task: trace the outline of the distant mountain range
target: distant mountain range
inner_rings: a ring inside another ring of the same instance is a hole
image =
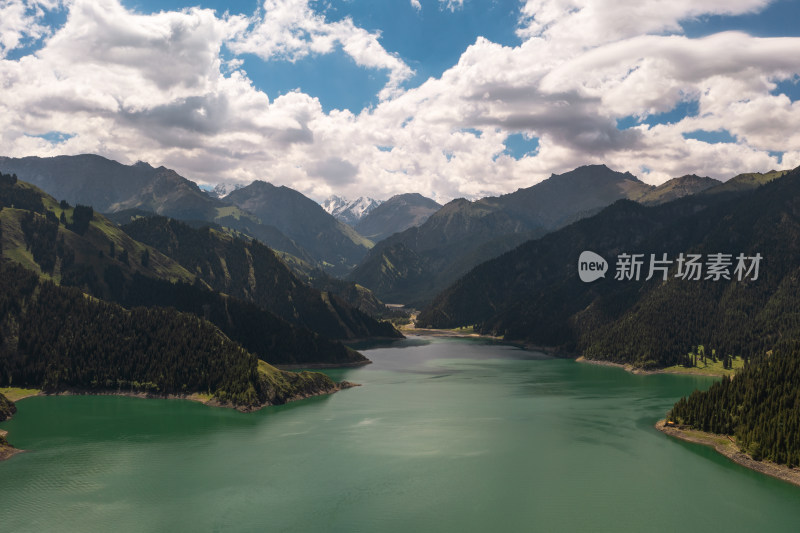
[[[474,266],[514,248],[526,240],[541,235],[596,212],[620,198],[639,197],[655,189],[627,173],[614,172],[603,165],[581,167],[559,176],[555,175],[531,187],[498,197],[488,197],[473,202],[463,199],[454,200],[435,212],[420,227],[413,227],[380,241],[348,277],[371,289],[384,302],[422,305]]]
[[[551,177],[535,185],[509,194],[472,201],[455,199],[433,214],[422,224],[379,241],[348,277],[373,290],[377,297],[385,301],[416,306],[425,306],[432,297],[475,266],[514,248],[529,239],[536,238],[594,214],[617,200],[630,199],[645,205],[657,205],[690,195],[722,193],[733,190],[749,190],[781,175],[779,171],[763,174],[743,174],[723,183],[711,178],[689,175],[672,179],[658,186],[647,185],[629,173],[616,172],[603,165],[591,165]],[[376,209],[362,224],[380,212]]]
[[[394,234],[423,223],[442,206],[433,200],[416,193],[408,193],[393,196],[385,202],[363,197],[350,201],[338,196],[331,196],[321,204],[324,210],[339,220],[353,227],[359,234],[376,243]]]
[[[354,200],[348,200],[339,196],[333,195],[326,199],[321,205],[324,210],[339,220],[349,225],[353,226],[374,209],[381,204],[381,201],[366,197],[360,197]]]
[[[70,203],[92,206],[98,212],[114,215],[115,222],[124,222],[149,213],[158,214],[185,221],[206,222],[228,227],[258,239],[269,246],[309,261],[316,260],[312,253],[300,247],[275,227],[263,223],[255,216],[205,193],[193,182],[164,167],[155,168],[146,163],[140,162],[133,165],[126,165],[95,155],[10,158],[0,156],[0,171],[17,175],[20,179],[33,184],[59,200],[65,200]]]
[[[208,225],[223,232],[247,238],[255,238],[281,253],[281,257],[301,278],[326,290],[335,290],[352,304],[375,313],[377,300],[366,290],[371,289],[380,300],[417,306],[428,304],[432,297],[475,266],[525,242],[596,213],[618,199],[630,199],[646,205],[655,205],[686,196],[747,189],[780,176],[781,172],[741,175],[723,184],[713,179],[690,175],[673,179],[657,187],[645,184],[629,173],[617,172],[602,165],[585,166],[509,194],[472,201],[457,199],[443,206],[417,193],[401,194],[380,203],[365,197],[352,202],[333,196],[322,206],[291,188],[258,181],[246,186],[221,185],[214,191],[204,192],[194,183],[163,167],[155,168],[145,162],[127,166],[95,155],[15,158],[0,157],[0,171],[15,173],[72,204],[92,205],[120,225],[154,213],[181,220],[197,228]],[[351,286],[333,282],[330,276],[349,278]],[[352,226],[331,215],[326,209],[354,222]]]
[[[232,191],[222,200],[204,192],[193,182],[164,167],[155,168],[146,163],[126,165],[94,155],[46,157],[28,157],[19,159],[0,157],[0,171],[10,173],[41,188],[58,199],[74,204],[92,205],[99,212],[113,214],[116,222],[130,221],[143,214],[153,213],[191,222],[207,222],[230,228],[257,239],[271,247],[287,253],[339,275],[348,272],[366,253],[373,244],[346,225],[333,219],[316,203],[294,190],[259,182]],[[239,204],[247,204],[251,209],[240,209]]]
[[[209,195],[219,199],[223,198],[233,191],[243,187],[245,184],[237,183],[219,183],[209,190],[203,189]]]
[[[348,272],[367,252],[374,245],[371,241],[361,236],[350,226],[336,219],[315,202],[296,191],[284,186],[277,186],[261,181],[255,181],[249,185],[234,191],[225,197],[226,201],[258,217],[263,223],[274,226],[306,250],[331,273],[342,275]]]
[[[376,243],[394,234],[422,224],[434,213],[439,210],[442,206],[433,200],[416,193],[408,193],[394,196],[373,209],[358,221],[354,226],[358,232]]]
[[[704,191],[715,187],[721,185],[720,181],[707,177],[701,177],[694,175],[686,175],[681,177],[672,179],[656,187],[646,191],[638,197],[631,198],[640,203],[647,205],[656,205],[687,196],[700,193]]]
[[[75,156],[60,156],[48,158],[32,157],[18,158],[0,157],[0,171],[17,175],[20,179],[37,186],[59,200],[64,200],[74,205],[78,203],[91,206],[98,212],[115,212],[131,209],[138,209],[186,220],[208,220],[218,217],[217,210],[225,205],[208,196],[193,182],[164,167],[155,168],[144,162],[126,165],[95,155],[86,154]]]

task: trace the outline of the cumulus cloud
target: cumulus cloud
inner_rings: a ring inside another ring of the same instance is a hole
[[[524,3],[520,16],[521,44],[507,47],[479,37],[450,69],[412,89],[401,88],[411,71],[401,58],[380,46],[379,35],[358,27],[349,19],[330,21],[303,0],[269,0],[250,18],[195,8],[142,16],[126,9],[116,0],[73,0],[66,24],[46,38],[40,51],[13,61],[0,59],[0,144],[8,156],[97,153],[129,163],[140,160],[170,167],[202,183],[262,179],[293,187],[317,199],[333,194],[384,197],[415,190],[443,201],[460,196],[475,197],[508,192],[583,164],[600,163],[632,172],[652,184],[692,172],[724,179],[737,173],[800,165],[800,104],[775,91],[777,83],[800,74],[798,38],[758,38],[736,31],[695,39],[680,35],[680,23],[687,18],[716,13],[743,13],[763,7],[763,0],[686,1],[537,0]],[[324,111],[317,97],[296,91],[272,99],[253,85],[238,58],[220,59],[224,48],[235,54],[253,53],[267,61],[292,60],[342,49],[364,68],[388,70],[390,77],[379,104],[355,114],[345,110]],[[538,151],[516,159],[506,153],[505,140],[518,133],[538,140]],[[690,100],[698,113],[669,122],[647,120]],[[737,142],[712,144],[685,137],[696,130],[729,132]],[[617,121],[631,118],[635,126],[621,130]],[[782,161],[769,154],[785,151]]]
[[[418,11],[420,11],[422,8],[420,1],[421,0],[410,0],[410,3],[413,8]]]
[[[312,10],[307,0],[264,0],[263,11],[254,17],[254,26],[227,44],[235,53],[252,53],[266,60],[277,59],[295,61],[311,54],[328,54],[339,45],[360,67],[389,70],[389,80],[379,96],[384,99],[398,93],[400,84],[412,76],[414,72],[395,54],[387,52],[379,42],[379,34],[369,32],[356,26],[350,18],[332,22],[327,21],[325,16]]]
[[[60,4],[60,0],[0,0],[0,58],[6,57],[9,51],[16,49],[27,40],[37,40],[49,34],[50,29],[41,23],[46,10],[52,10],[58,8]]]
[[[519,35],[526,37],[541,37],[557,41],[563,46],[571,45],[583,48],[641,35],[681,31],[681,21],[709,14],[720,15],[738,15],[757,11],[769,4],[771,0],[525,0],[521,9]]]

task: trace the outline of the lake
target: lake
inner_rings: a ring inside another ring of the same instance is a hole
[[[670,375],[633,375],[617,369],[552,358],[510,346],[473,339],[413,338],[362,352],[375,363],[362,368],[328,371],[332,377],[361,383],[361,387],[247,414],[186,401],[154,400],[107,396],[35,397],[19,401],[16,418],[0,425],[15,446],[29,451],[0,464],[0,531],[43,531],[253,531],[340,532],[631,531],[797,531],[800,520],[800,488],[742,468],[708,448],[671,439],[652,428],[678,398],[713,382],[710,378]]]

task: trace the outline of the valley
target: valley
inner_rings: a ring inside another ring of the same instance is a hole
[[[677,426],[734,435],[748,456],[792,465],[800,459],[791,443],[798,426],[791,410],[775,409],[785,431],[767,442],[755,434],[774,422],[721,421],[720,414],[748,408],[735,394],[720,410],[708,411],[705,397],[730,383],[764,379],[757,369],[777,361],[791,369],[772,379],[790,383],[796,365],[791,307],[797,229],[788,215],[796,210],[798,171],[739,175],[723,183],[689,174],[655,187],[601,165],[583,167],[510,194],[473,201],[457,199],[442,206],[419,195],[399,195],[385,201],[332,199],[323,207],[296,191],[259,182],[211,196],[174,172],[142,163],[129,168],[107,160],[82,156],[53,163],[45,160],[0,160],[0,167],[29,173],[45,188],[64,163],[101,169],[83,173],[122,172],[149,182],[143,195],[127,190],[128,200],[101,202],[109,218],[83,203],[90,195],[61,201],[12,174],[2,175],[3,208],[0,215],[4,271],[9,281],[3,326],[6,355],[1,384],[37,388],[49,394],[84,392],[194,399],[247,411],[353,386],[306,370],[355,367],[371,362],[350,345],[392,339],[458,338],[510,343],[602,365],[616,365],[639,374],[668,373],[722,377],[707,393],[697,392],[681,400],[667,416]],[[739,251],[765,256],[763,279],[747,283],[681,282],[674,274],[665,282],[624,283],[609,278],[586,285],[576,280],[576,258],[587,248],[606,258],[626,249],[645,254],[716,251],[733,242]],[[83,316],[101,312],[108,328],[120,328],[113,315],[130,324],[126,339],[153,339],[139,357],[145,365],[154,365],[152,353],[169,353],[156,342],[165,333],[147,322],[154,319],[177,332],[173,369],[157,377],[141,366],[119,367],[122,353],[105,342],[116,337],[100,330],[83,330]],[[179,368],[212,365],[221,355],[242,371],[199,380]],[[182,333],[196,328],[224,339],[222,352],[195,347],[204,335]],[[27,333],[20,321],[41,325],[65,323],[76,333],[66,338],[58,326]],[[271,228],[282,236],[272,250],[259,239],[259,228]],[[79,362],[55,354],[70,353],[76,340],[87,358]],[[77,306],[81,292],[95,299]],[[788,391],[773,401],[786,406]],[[64,301],[53,309],[38,302]],[[181,187],[158,185],[167,178]]]
[[[781,0],[611,2],[604,0],[345,0],[170,1],[0,0],[0,514],[0,533],[76,532],[516,533],[793,532],[800,522],[800,25],[800,2]]]

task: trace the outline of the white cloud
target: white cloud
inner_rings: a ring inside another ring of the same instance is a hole
[[[420,1],[421,0],[410,0],[410,3],[413,8],[418,11],[421,11],[422,7]]]
[[[570,45],[583,48],[641,35],[681,31],[680,22],[707,14],[724,15],[738,15],[757,11],[769,4],[771,0],[525,0],[521,9],[519,34],[525,37],[541,37],[556,41],[563,47]]]
[[[59,7],[61,1],[57,0],[0,0],[0,58],[6,57],[9,51],[16,49],[27,40],[37,40],[49,34],[49,29],[41,23],[46,10],[53,10]]]
[[[683,19],[705,13],[743,12],[764,5],[755,1],[722,2],[622,3],[634,12],[640,3],[652,8],[640,14],[649,36],[623,22],[616,2],[580,0],[525,3],[526,41],[512,48],[479,37],[444,74],[407,91],[399,85],[410,71],[403,61],[380,45],[378,35],[357,27],[350,19],[332,22],[311,10],[305,0],[272,1],[253,18],[222,15],[201,8],[142,16],[126,10],[115,0],[74,0],[66,24],[45,41],[42,49],[17,61],[0,60],[0,145],[8,156],[97,153],[130,163],[140,159],[174,168],[189,178],[208,183],[262,179],[287,185],[319,199],[331,195],[385,197],[412,190],[444,200],[508,192],[583,164],[601,163],[637,174],[652,183],[692,172],[724,179],[737,173],[800,165],[800,104],[774,92],[776,82],[800,73],[800,38],[755,38],[743,33],[723,33],[699,39],[669,34]],[[292,91],[272,101],[249,80],[237,58],[223,62],[219,52],[225,45],[237,53],[256,53],[266,59],[294,60],[340,48],[365,68],[388,69],[391,78],[379,105],[356,114],[335,109],[327,114],[314,96]],[[620,132],[616,120],[629,116],[645,117],[668,111],[683,100],[697,101],[698,114],[670,124],[640,125]],[[504,140],[513,132],[539,138],[539,151],[518,160],[505,154]],[[684,138],[684,133],[725,130],[738,142],[711,144]],[[75,135],[59,144],[35,136],[55,131]],[[582,13],[607,7],[617,14],[588,20]],[[572,20],[582,31],[562,32]],[[785,151],[782,164],[768,151]]]
[[[458,9],[463,8],[464,0],[439,0],[440,5],[444,8],[448,9],[452,12]]]
[[[328,23],[324,15],[313,12],[307,0],[264,0],[263,11],[255,16],[254,25],[227,45],[236,53],[252,53],[265,60],[278,59],[295,61],[311,54],[325,54],[333,52],[338,44],[360,67],[389,70],[389,80],[379,97],[385,99],[399,93],[399,85],[415,73],[395,54],[388,53],[379,42],[379,34],[369,32],[356,26],[350,18]]]

